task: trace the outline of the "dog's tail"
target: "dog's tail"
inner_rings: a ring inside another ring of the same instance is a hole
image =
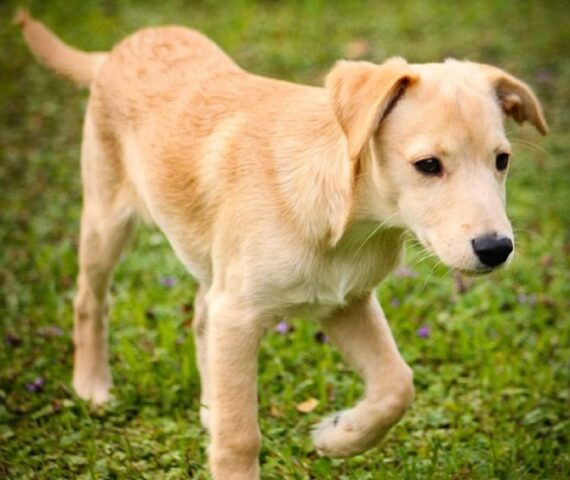
[[[14,19],[14,23],[22,28],[24,38],[31,51],[40,62],[50,69],[70,79],[81,86],[89,86],[91,82],[108,56],[105,52],[86,52],[78,50],[66,44],[41,23],[32,18],[26,10],[20,8]]]

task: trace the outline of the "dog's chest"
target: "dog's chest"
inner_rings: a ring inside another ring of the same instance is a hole
[[[378,283],[390,273],[400,260],[401,254],[401,245],[398,238],[370,241],[359,248],[343,248],[317,259],[312,267],[303,278],[303,280],[290,288],[286,296],[291,310],[288,314],[299,315],[306,315],[316,318],[325,316],[337,308],[347,305],[352,300],[367,294],[376,287]]]

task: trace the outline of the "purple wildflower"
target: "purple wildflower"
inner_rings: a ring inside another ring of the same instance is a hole
[[[552,75],[550,71],[546,69],[542,68],[536,71],[535,76],[537,83],[544,84],[548,84],[552,83]]]
[[[390,304],[394,307],[396,308],[400,306],[401,304],[400,300],[396,298],[394,298],[390,300]]]
[[[39,336],[46,338],[56,337],[60,337],[64,334],[63,330],[59,327],[55,325],[51,325],[41,329],[38,333]]]
[[[518,295],[517,299],[519,303],[520,304],[527,304],[531,306],[535,306],[537,301],[536,297],[537,296],[531,293],[532,294],[525,295],[527,294],[522,294]]]
[[[29,383],[26,384],[25,387],[28,391],[34,393],[38,393],[42,391],[45,382],[43,377],[37,377],[33,382]]]
[[[14,334],[9,333],[5,335],[4,340],[6,344],[10,347],[14,347],[12,348],[19,347],[22,343],[22,339]]]
[[[418,277],[418,273],[411,269],[410,267],[406,266],[401,266],[394,272],[394,276],[402,278],[414,278]]]
[[[171,288],[175,286],[177,282],[176,278],[167,276],[168,277],[161,277],[160,280],[160,284],[165,287],[167,288]]]
[[[293,328],[288,322],[284,321],[280,321],[275,327],[275,331],[283,335],[285,335],[293,331]]]
[[[422,325],[417,331],[417,333],[418,337],[426,339],[430,337],[431,333],[431,327],[427,325]]]

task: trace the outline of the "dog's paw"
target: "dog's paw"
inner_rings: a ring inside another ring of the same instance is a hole
[[[99,381],[74,379],[73,384],[74,389],[78,396],[83,399],[91,402],[91,404],[95,406],[103,404],[109,401],[112,397],[109,391],[113,383],[109,380]]]
[[[313,427],[312,436],[317,452],[321,455],[331,457],[347,457],[352,456],[367,450],[376,446],[379,440],[378,436],[358,427],[351,419],[351,410],[337,413],[324,419],[318,424]],[[384,435],[379,435],[380,438]]]

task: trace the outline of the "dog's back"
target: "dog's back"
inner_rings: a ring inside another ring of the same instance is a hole
[[[172,113],[176,109],[173,104],[182,105],[194,96],[199,94],[211,80],[244,73],[217,45],[198,32],[185,28],[172,26],[172,27],[149,28],[138,31],[115,46],[95,78],[91,87],[93,101],[97,108],[101,107],[114,112],[121,124],[113,126],[115,130],[123,128],[127,125],[137,128],[153,121],[154,117],[163,117]]]

